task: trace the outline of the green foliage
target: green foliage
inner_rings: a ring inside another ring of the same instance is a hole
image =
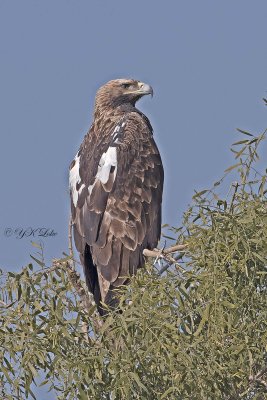
[[[155,266],[149,265],[133,278],[130,285],[121,289],[120,312],[111,312],[100,329],[94,314],[94,305],[86,312],[66,273],[67,258],[60,261],[58,267],[46,268],[41,260],[36,270],[31,264],[18,273],[2,274],[0,342],[2,398],[13,399],[34,398],[35,386],[41,371],[44,383],[57,393],[58,399],[153,399],[208,400],[265,399],[267,390],[267,230],[266,175],[255,172],[258,145],[264,140],[264,134],[256,137],[245,131],[240,131],[247,138],[236,143],[232,150],[236,159],[235,164],[226,170],[226,175],[237,172],[238,179],[231,185],[226,197],[219,196],[218,192],[226,178],[216,182],[211,190],[204,190],[193,195],[193,204],[184,215],[183,229],[172,228],[172,234],[179,243],[188,242],[188,250],[182,261],[183,268],[177,265],[161,275]],[[84,326],[88,329],[89,337],[84,332]]]

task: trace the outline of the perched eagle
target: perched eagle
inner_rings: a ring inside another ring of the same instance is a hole
[[[153,138],[153,130],[147,117],[134,106],[143,95],[154,94],[150,85],[132,79],[119,79],[110,81],[99,89],[96,95],[93,124],[84,139],[76,156],[70,166],[70,185],[72,218],[74,239],[84,270],[88,290],[93,293],[100,315],[106,314],[100,303],[115,307],[117,300],[114,289],[128,282],[130,276],[136,273],[137,269],[144,265],[143,248],[153,249],[157,246],[161,230],[161,210],[163,183],[163,169],[160,154]]]

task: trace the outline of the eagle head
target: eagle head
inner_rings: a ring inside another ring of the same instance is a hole
[[[143,96],[149,94],[153,97],[153,90],[151,86],[147,84],[137,80],[131,79],[116,79],[108,82],[99,89],[96,95],[96,99],[95,106],[96,109],[101,108],[105,108],[109,107],[114,108],[124,104],[130,104],[134,106],[137,101]]]

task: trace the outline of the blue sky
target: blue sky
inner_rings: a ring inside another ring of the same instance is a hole
[[[164,1],[118,0],[109,1],[69,0],[0,0],[0,102],[1,116],[0,121],[1,141],[0,156],[1,178],[0,267],[15,270],[28,263],[34,251],[29,238],[16,239],[13,235],[7,238],[4,234],[6,228],[50,228],[57,232],[56,236],[43,239],[46,260],[61,256],[63,251],[67,251],[67,228],[69,209],[68,182],[68,167],[90,125],[95,93],[98,87],[110,79],[122,77],[133,77],[153,85],[155,95],[153,99],[146,98],[140,101],[139,107],[151,120],[165,168],[165,182],[163,212],[163,221],[178,226],[194,191],[211,186],[233,162],[228,146],[240,137],[234,129],[238,127],[260,134],[266,127],[266,110],[261,99],[267,95],[267,54],[266,37],[267,1],[229,0],[221,2],[212,0],[192,1],[168,0]],[[35,242],[40,239],[31,237]]]
[[[49,228],[58,233],[55,237],[43,238],[47,263],[53,257],[58,257],[67,250],[68,188],[68,167],[91,123],[94,98],[97,88],[110,79],[120,77],[133,77],[153,85],[155,95],[153,99],[145,98],[138,103],[140,109],[150,117],[165,166],[165,182],[163,212],[163,221],[178,226],[195,189],[209,187],[232,161],[229,145],[237,139],[236,126],[258,133],[266,127],[266,111],[261,99],[266,96],[267,84],[266,30],[267,14],[267,1],[254,2],[243,0],[218,2],[210,1],[137,1],[39,0],[0,0],[0,77],[1,81],[0,102],[1,115],[0,122],[1,139],[0,160],[2,182],[0,236],[0,268],[17,269],[29,261],[29,254],[34,252],[30,240],[39,241],[38,237],[16,239],[13,235],[7,238],[4,234],[5,228]]]

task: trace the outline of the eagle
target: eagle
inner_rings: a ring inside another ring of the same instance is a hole
[[[116,288],[129,283],[129,278],[145,263],[143,249],[154,249],[157,245],[161,232],[161,210],[164,173],[160,154],[153,137],[153,130],[148,118],[135,107],[136,102],[145,95],[153,95],[152,86],[133,79],[116,79],[108,82],[97,91],[92,125],[70,166],[69,177],[73,231],[74,241],[82,263],[87,287],[93,295],[100,315],[105,315],[108,307],[114,309],[118,302]]]

